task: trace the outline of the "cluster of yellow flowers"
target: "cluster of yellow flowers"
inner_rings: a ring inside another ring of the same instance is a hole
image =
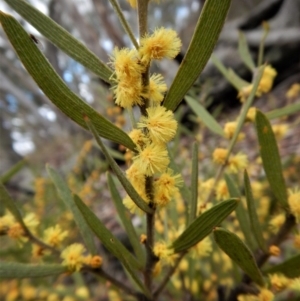
[[[267,65],[264,69],[262,77],[260,81],[256,92],[256,96],[260,97],[263,93],[264,94],[268,93],[271,89],[273,85],[274,80],[277,74],[276,70],[269,65]],[[239,92],[238,97],[242,103],[243,102],[247,99],[253,88],[253,84],[249,84],[241,89]]]
[[[141,197],[148,203],[151,202],[146,192],[146,177],[155,176],[154,187],[154,206],[163,207],[168,204],[176,192],[181,181],[181,177],[174,174],[172,170],[168,168],[170,162],[166,146],[168,142],[174,138],[177,128],[177,122],[174,118],[173,112],[166,109],[161,103],[164,97],[167,87],[160,74],[154,74],[151,76],[148,84],[144,82],[143,75],[147,74],[149,68],[152,60],[160,60],[164,58],[174,58],[178,53],[181,46],[181,42],[174,30],[162,28],[158,28],[151,34],[144,36],[140,41],[140,47],[137,49],[114,49],[111,63],[114,68],[114,79],[116,84],[113,88],[116,104],[124,108],[130,109],[134,106],[146,107],[145,115],[142,115],[136,127],[128,134],[137,146],[136,152],[131,156],[133,163],[126,172],[127,177]],[[128,195],[123,200],[125,206],[133,213],[142,213]]]

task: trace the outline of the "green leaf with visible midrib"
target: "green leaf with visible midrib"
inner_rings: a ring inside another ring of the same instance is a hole
[[[93,72],[106,82],[110,82],[110,78],[113,73],[111,69],[83,44],[75,38],[57,23],[28,3],[22,0],[5,0],[7,3],[43,35],[55,45],[71,57]]]
[[[258,219],[257,212],[257,210],[254,203],[255,202],[253,196],[252,190],[249,177],[246,170],[244,172],[244,180],[245,192],[248,210],[251,226],[254,236],[257,240],[258,244],[263,251],[267,252],[267,250],[260,223]]]
[[[75,199],[75,202],[85,219],[88,224],[95,234],[100,240],[108,251],[116,257],[122,263],[133,279],[136,283],[147,296],[149,296],[149,293],[147,289],[141,281],[136,272],[138,270],[142,268],[141,263],[138,262],[133,256],[124,246],[105,226],[89,208],[79,199]]]
[[[250,250],[237,235],[226,230],[221,228],[216,228],[213,232],[214,237],[216,242],[221,249],[244,271],[254,282],[261,286],[265,285],[264,284],[264,280],[262,275],[256,263],[253,255]]]
[[[268,180],[271,187],[272,191],[280,204],[285,208],[288,208],[287,197],[287,191],[282,171],[282,167],[278,148],[274,134],[270,123],[266,116],[258,110],[256,112],[256,127],[260,150],[260,154],[262,159],[264,169]]]
[[[85,102],[69,89],[65,83],[61,79],[35,44],[30,38],[28,34],[16,20],[11,16],[0,12],[0,20],[4,30],[26,69],[48,98],[65,114],[86,130],[87,126],[84,120],[84,116],[88,116],[93,123],[99,135],[112,141],[122,144],[132,150],[135,148],[135,145],[129,136],[123,131],[103,117]]]
[[[139,261],[144,263],[145,261],[145,253],[142,247],[139,239],[131,220],[128,211],[123,204],[121,197],[118,191],[114,181],[110,173],[107,173],[107,176],[108,184],[112,198],[118,213],[118,215],[120,218],[127,235],[134,250],[135,254]]]
[[[246,208],[244,208],[243,204],[240,204],[235,210],[238,221],[246,241],[252,250],[254,250],[256,246],[253,240],[253,236],[251,235],[251,231],[249,218],[247,213]],[[240,198],[241,194],[239,190],[235,184],[233,180],[229,175],[225,173],[224,177],[229,191],[230,197],[235,198]]]
[[[23,229],[28,230],[22,218],[21,214],[16,205],[13,199],[12,199],[2,183],[0,183],[0,201],[10,212],[18,222],[22,225]]]
[[[206,109],[198,102],[193,98],[189,96],[185,96],[185,99],[189,106],[200,119],[203,124],[207,126],[210,130],[217,134],[221,136],[224,136],[224,132],[222,128],[218,123]]]
[[[175,110],[187,92],[203,70],[210,56],[217,41],[228,11],[231,1],[229,0],[206,0],[201,12],[201,14],[197,23],[193,36],[186,54],[183,60],[172,84],[165,98],[163,105],[170,110]]]
[[[56,276],[68,272],[67,267],[57,264],[28,264],[13,262],[5,262],[1,261],[0,264],[0,279],[11,279],[34,278],[38,278],[50,276]]]
[[[290,258],[283,262],[277,265],[264,270],[263,273],[266,274],[281,273],[285,275],[286,277],[291,278],[295,278],[300,276],[300,254],[298,254],[291,258]]]
[[[173,248],[175,253],[187,250],[199,242],[203,239],[217,226],[238,206],[239,200],[237,199],[232,199],[223,201],[203,213],[192,222],[185,230],[173,243],[169,248]]]
[[[65,181],[63,179],[54,169],[47,165],[47,171],[53,183],[57,190],[59,196],[65,204],[66,208],[72,212],[75,221],[77,225],[82,237],[89,252],[93,255],[97,254],[96,247],[94,241],[94,235],[87,224],[81,213],[78,209],[74,202],[73,197]],[[74,198],[79,198],[75,194]]]

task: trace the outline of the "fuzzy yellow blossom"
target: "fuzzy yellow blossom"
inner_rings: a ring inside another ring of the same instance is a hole
[[[2,232],[6,231],[15,223],[15,219],[13,215],[10,213],[6,214],[4,216],[0,217],[0,232]]]
[[[85,257],[84,255],[85,249],[83,245],[78,243],[75,243],[65,248],[61,254],[61,258],[63,259],[62,265],[67,266],[68,268],[71,272],[78,271],[80,270],[85,262]]]
[[[161,103],[164,97],[164,94],[167,90],[167,86],[164,81],[163,77],[159,74],[152,74],[150,78],[149,91],[149,95],[147,96],[152,102],[152,103],[157,105]]]
[[[173,112],[169,110],[162,106],[157,106],[155,107],[151,107],[147,108],[147,112],[148,116],[142,116],[139,123],[137,124],[138,128],[147,128],[151,139],[155,143],[166,143],[173,139],[176,133],[177,127],[177,122],[174,118]]]
[[[116,104],[124,108],[130,108],[134,106],[135,105],[142,105],[143,103],[141,96],[142,88],[141,82],[139,81],[119,81],[117,85],[112,88],[113,91],[115,95],[115,100]]]
[[[218,164],[220,165],[224,165],[225,164],[225,160],[228,153],[227,149],[220,148],[216,148],[214,151],[212,157],[213,155],[213,161]]]
[[[123,197],[123,203],[124,205],[132,214],[143,215],[145,212],[137,206],[133,200],[127,195],[124,199]],[[142,198],[148,203],[149,201],[148,199]]]
[[[261,289],[259,294],[257,295],[239,295],[237,299],[239,300],[237,301],[273,301],[274,299],[274,295],[270,290],[266,289],[262,288],[264,289]]]
[[[216,192],[216,199],[220,201],[220,200],[224,200],[229,198],[230,195],[229,194],[228,188],[226,182],[223,180],[219,182],[215,190]]]
[[[269,276],[270,282],[273,289],[273,290],[277,291],[281,291],[285,289],[286,289],[290,282],[290,279],[289,279],[282,274],[272,274],[270,275]]]
[[[300,234],[296,234],[293,239],[293,243],[295,248],[299,250],[300,250]]]
[[[212,242],[210,238],[208,237],[205,238],[193,247],[191,248],[192,254],[193,257],[198,259],[199,258],[206,257],[210,256],[210,255],[212,251]]]
[[[44,239],[46,243],[54,247],[58,247],[61,243],[68,235],[68,231],[62,231],[61,227],[58,225],[53,226],[55,227],[50,227],[45,230],[44,233]]]
[[[253,107],[249,108],[249,109],[246,116],[246,120],[252,122],[254,122],[256,115],[256,110],[258,110],[254,107]]]
[[[171,200],[172,198],[178,190],[178,185],[179,187],[182,183],[182,179],[181,175],[177,174],[178,175],[173,175],[173,171],[170,169],[165,173],[161,174],[161,176],[154,183],[154,200],[157,205],[157,206],[162,207],[166,206]]]
[[[253,89],[253,84],[249,84],[249,85],[243,87],[239,90],[238,97],[242,103],[246,101],[246,100],[249,96],[251,92]],[[255,95],[258,97],[262,96],[261,95],[261,92],[258,90],[257,90]]]
[[[289,203],[290,210],[291,212],[295,217],[298,224],[300,221],[300,192],[299,188],[294,189],[296,190],[289,190],[288,205]]]
[[[157,173],[163,172],[167,167],[169,163],[169,159],[167,150],[166,150],[165,146],[156,144],[149,144],[142,150],[140,152],[137,156],[133,157],[134,164],[139,170],[140,168],[141,173],[146,175],[147,176],[151,176]]]
[[[139,57],[138,52],[134,49],[122,48],[124,49],[118,49],[117,47],[113,49],[113,54],[111,57],[111,61],[110,63],[113,67],[118,80],[124,81],[127,82],[128,80],[139,79],[144,68],[139,62]]]
[[[300,94],[300,83],[296,83],[292,85],[286,93],[286,97],[290,99],[295,98]]]
[[[167,29],[162,27],[155,30],[152,35],[147,35],[141,39],[140,44],[139,52],[141,57],[142,62],[146,65],[148,65],[152,59],[159,60],[166,58],[173,59],[179,52],[182,44],[175,31],[171,29]]]
[[[134,129],[128,134],[131,139],[132,139],[135,144],[141,148],[145,147],[144,146],[148,141],[148,139],[147,139],[142,131],[143,130],[138,129]]]
[[[162,266],[160,261],[158,261],[154,266],[152,273],[153,277],[156,277],[160,275],[161,274]]]
[[[131,165],[129,169],[126,170],[126,175],[129,180],[135,189],[140,192],[144,190],[145,188],[145,180],[146,182],[145,176],[137,167],[136,165]],[[143,194],[144,196],[144,193]]]
[[[155,255],[156,256],[164,262],[164,263],[172,265],[177,256],[178,255],[174,254],[174,250],[169,248],[165,242],[156,242],[154,246],[153,251]]]
[[[136,8],[137,6],[137,0],[127,0],[127,1],[130,5],[132,8]]]
[[[272,125],[272,129],[277,139],[282,139],[286,134],[288,130],[288,125],[286,124],[274,124],[276,125]]]
[[[276,257],[280,255],[281,251],[280,248],[274,245],[271,245],[269,248],[269,252],[272,256],[276,256]]]
[[[274,79],[275,78],[277,74],[276,70],[269,65],[267,65],[264,69],[263,74],[258,87],[258,91],[259,91],[263,93],[268,93],[271,89],[273,85]]]
[[[115,290],[110,289],[108,292],[108,297],[109,301],[122,301],[123,299],[117,291]],[[129,0],[131,1],[133,0]]]
[[[231,139],[233,136],[235,132],[237,126],[237,122],[235,121],[233,122],[227,122],[224,126],[224,130],[225,136],[227,139]],[[238,137],[238,141],[242,140],[245,136],[245,134],[243,133],[239,133]]]
[[[233,173],[237,173],[242,170],[246,168],[248,164],[248,159],[246,155],[240,152],[239,153],[235,155],[230,157],[228,160],[228,165],[229,171]]]
[[[285,214],[283,213],[281,213],[271,218],[271,220],[269,222],[269,227],[272,233],[277,233],[280,228],[283,224],[285,220]]]
[[[292,279],[289,285],[289,289],[293,290],[294,291],[300,292],[300,277],[299,277]]]

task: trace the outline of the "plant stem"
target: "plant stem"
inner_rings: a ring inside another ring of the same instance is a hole
[[[83,271],[88,271],[94,273],[94,274],[107,280],[113,284],[113,285],[127,293],[127,294],[131,296],[138,297],[139,293],[136,291],[135,291],[122,282],[116,279],[112,276],[110,275],[102,269],[100,268],[94,269],[87,267],[83,268]]]
[[[174,265],[170,267],[169,271],[167,273],[164,278],[161,282],[159,286],[156,289],[153,294],[155,300],[163,290],[169,281],[171,277],[176,270],[180,262],[184,256],[187,252],[186,250],[184,253],[183,251],[177,259]]]
[[[154,212],[154,213],[147,213],[146,216],[147,238],[145,246],[146,246],[146,263],[144,275],[144,280],[146,288],[151,292],[152,284],[152,278],[153,278],[152,274],[153,268],[158,259],[154,254],[153,252],[154,240],[154,226],[155,216],[155,211]],[[146,180],[146,192],[150,200],[149,207],[155,210],[153,199],[153,177],[147,177]]]

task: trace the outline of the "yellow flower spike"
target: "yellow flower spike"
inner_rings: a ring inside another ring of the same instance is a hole
[[[281,252],[280,248],[274,245],[272,245],[269,247],[269,251],[270,255],[278,257],[276,256],[278,256],[282,253]]]
[[[149,95],[146,97],[148,98],[152,101],[154,105],[157,105],[161,103],[164,97],[164,94],[167,90],[167,85],[166,85],[162,76],[163,75],[157,74],[153,74],[150,78],[149,91]]]
[[[292,85],[286,93],[286,97],[289,99],[291,99],[296,98],[299,94],[300,96],[300,83],[296,83]]]
[[[288,130],[289,126],[286,124],[274,124],[276,125],[272,125],[272,129],[274,133],[274,134],[278,140],[283,138],[286,134]]]
[[[276,77],[277,73],[277,71],[269,65],[267,65],[264,69],[263,74],[258,87],[258,91],[262,93],[268,93],[271,89],[273,85],[274,79]]]
[[[292,291],[300,292],[300,277],[299,277],[292,279],[289,285],[289,289],[294,290]]]
[[[130,5],[132,8],[137,8],[137,0],[127,0],[127,1]]]
[[[147,137],[145,137],[145,135],[141,129],[134,129],[128,134],[131,139],[132,139],[135,144],[141,148],[143,148],[145,144],[149,141]]]
[[[55,227],[50,227],[45,230],[44,233],[44,239],[46,243],[54,247],[56,247],[60,246],[61,242],[68,236],[68,231],[62,231],[61,227],[58,225],[53,226]]]
[[[120,80],[117,85],[112,88],[113,91],[115,95],[115,103],[120,106],[124,108],[130,108],[134,106],[135,105],[142,105],[143,103],[141,96],[142,90],[141,82],[140,81]]]
[[[290,279],[289,279],[282,274],[272,274],[270,275],[269,276],[270,282],[273,290],[277,291],[281,291],[287,288],[290,282]]]
[[[124,205],[132,214],[143,215],[145,212],[137,206],[131,198],[127,195],[123,200],[123,203]]]
[[[173,175],[173,171],[169,168],[167,172],[162,174],[154,183],[154,200],[157,205],[157,206],[162,207],[166,206],[171,200],[172,198],[178,190],[178,188],[177,187],[181,185],[183,181],[181,175],[177,174],[178,175]]]
[[[134,164],[139,170],[140,168],[141,173],[146,175],[147,176],[151,176],[157,173],[163,172],[167,167],[169,163],[169,159],[167,150],[165,146],[163,145],[153,144],[149,144],[142,150],[140,152],[137,156],[133,157]]]
[[[220,148],[216,148],[213,153],[213,162],[214,162],[220,165],[224,165],[225,164],[225,160],[228,152],[227,149]]]
[[[230,157],[228,160],[228,165],[229,171],[233,173],[237,173],[242,170],[243,170],[247,167],[248,163],[248,159],[246,155],[240,152],[239,153],[235,155]]]
[[[290,190],[288,191],[289,193],[288,202],[290,209],[291,213],[295,216],[297,224],[298,223],[300,222],[300,192],[299,188],[295,188],[294,190]]]
[[[126,175],[129,180],[135,189],[139,191],[143,191],[145,188],[145,180],[146,182],[145,176],[137,167],[135,164],[131,165],[129,169],[126,170]]]
[[[231,139],[233,136],[237,126],[237,122],[235,121],[231,122],[227,122],[224,126],[224,130],[225,136],[227,139]],[[244,139],[245,135],[244,133],[239,133],[238,138],[237,137],[238,141],[239,141],[243,139]]]
[[[167,29],[162,27],[155,30],[153,34],[145,36],[141,40],[139,51],[143,64],[148,65],[152,59],[159,60],[166,58],[173,59],[179,52],[182,45],[180,40],[175,31],[171,29]]]
[[[10,213],[5,214],[4,216],[0,217],[0,232],[7,231],[11,226],[15,224],[15,220],[14,216]]]
[[[138,128],[147,128],[149,132],[150,137],[153,142],[158,144],[161,143],[166,143],[173,139],[176,133],[177,127],[177,122],[174,118],[173,112],[169,110],[162,106],[157,106],[155,107],[151,107],[147,109],[148,116],[142,116],[139,123],[137,124]]]
[[[156,277],[160,275],[162,268],[161,262],[159,260],[155,265],[152,272],[153,277]]]
[[[299,251],[300,249],[300,234],[296,234],[293,239],[293,241],[294,247],[298,249]]]
[[[63,259],[62,265],[67,266],[68,268],[71,272],[78,271],[79,271],[85,262],[85,258],[84,255],[85,249],[83,245],[78,243],[74,243],[63,250],[61,254],[61,258]]]
[[[253,107],[249,108],[249,109],[246,116],[246,121],[254,122],[256,115],[256,107]]]
[[[173,265],[175,261],[175,260],[178,256],[178,254],[174,254],[174,250],[167,247],[169,246],[164,242],[156,242],[154,246],[153,251],[156,256],[162,260],[162,262],[168,265]]]
[[[118,80],[136,80],[140,79],[141,75],[142,71],[143,73],[144,68],[139,62],[139,55],[136,49],[129,49],[127,48],[119,49],[116,47],[113,51],[113,55],[111,56],[111,60],[110,64],[113,65]]]
[[[229,194],[228,188],[226,182],[223,180],[219,182],[216,188],[216,199],[219,201],[223,200],[228,199],[230,195]]]

